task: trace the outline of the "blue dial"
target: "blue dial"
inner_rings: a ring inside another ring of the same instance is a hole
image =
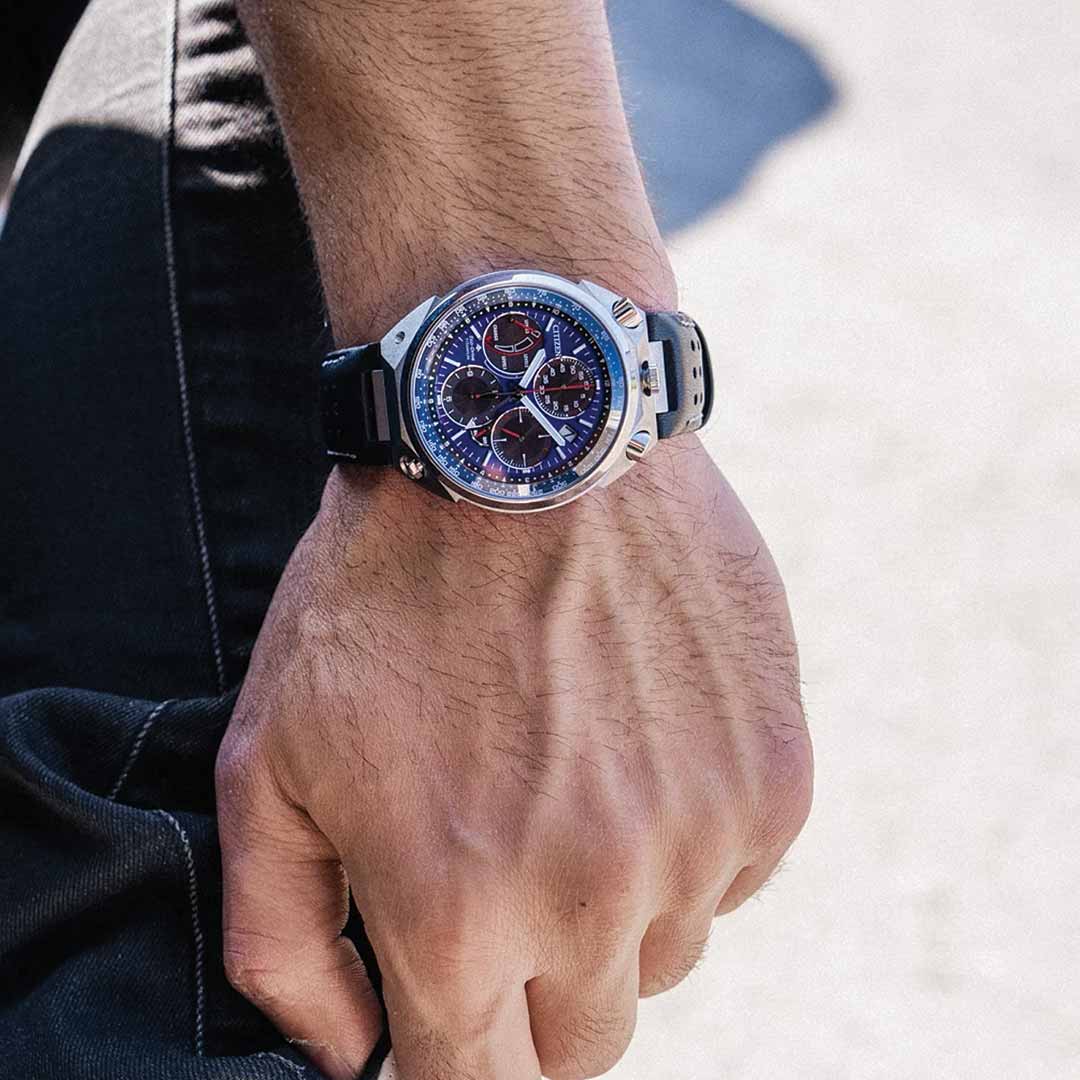
[[[614,443],[625,407],[626,381],[617,345],[596,314],[578,301],[551,289],[505,285],[480,290],[435,313],[414,354],[410,381],[411,417],[423,449],[446,478],[485,501],[526,502],[556,495],[583,482]]]

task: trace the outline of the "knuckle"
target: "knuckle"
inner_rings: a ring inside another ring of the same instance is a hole
[[[710,788],[695,805],[685,808],[681,815],[680,846],[673,871],[675,900],[691,905],[718,886],[737,846],[738,837],[733,834],[733,816],[726,797],[720,798],[715,788]]]
[[[778,855],[788,848],[807,821],[811,809],[813,796],[813,754],[810,740],[804,725],[800,730],[791,730],[785,738],[775,743],[769,756],[767,778],[758,804],[752,831],[751,851],[766,855]]]
[[[607,964],[615,957],[623,957],[639,940],[646,908],[650,905],[656,888],[652,879],[658,870],[655,864],[655,844],[647,824],[629,814],[630,799],[623,807],[607,808],[595,815],[580,815],[574,838],[559,846],[559,863],[554,876],[560,883],[548,893],[553,935],[566,946],[597,964]]]
[[[221,744],[215,763],[215,785],[219,802],[227,808],[238,808],[250,803],[256,787],[258,765],[254,750],[249,742],[229,733]]]
[[[668,957],[656,970],[642,974],[639,995],[643,997],[655,996],[673,988],[685,980],[701,963],[707,951],[708,937],[685,946]]]
[[[243,762],[244,756],[239,749],[235,738],[227,734],[220,747],[215,763],[215,783],[219,790],[229,790],[243,774]]]
[[[471,1017],[471,1025],[482,1027],[493,1014],[498,1001],[497,988],[489,976],[511,960],[501,936],[490,920],[485,923],[458,910],[442,908],[423,917],[410,919],[407,926],[401,926],[392,940],[384,941],[384,954],[398,981],[407,986],[415,1008],[424,1011],[424,1003],[429,1001],[432,1013],[444,1012],[448,1006],[459,1017]]]
[[[236,941],[236,934],[227,934],[223,956],[225,975],[230,985],[247,1000],[260,1007],[265,1007],[281,1000],[285,995],[286,984],[280,972],[267,956],[264,948],[253,948],[248,944]]]
[[[730,873],[733,861],[743,856],[746,813],[740,807],[740,799],[733,799],[729,785],[717,782],[714,774],[703,778],[697,783],[688,783],[669,809],[664,837],[663,892],[663,910],[692,913],[709,898],[716,895]]]
[[[414,954],[421,968],[428,970],[447,989],[452,989],[459,984],[467,988],[472,967],[479,963],[478,948],[481,940],[458,921],[441,927],[430,921],[426,925],[418,928],[412,943]]]
[[[476,965],[441,961],[425,964],[418,953],[419,964],[406,964],[384,971],[384,987],[389,1008],[396,1003],[406,1003],[411,1026],[433,1033],[442,1032],[456,1051],[468,1055],[481,1051],[498,1037],[506,1018],[507,1002],[504,984]]]
[[[644,901],[651,892],[640,885],[640,875],[624,869],[592,867],[575,881],[572,895],[568,897],[564,911],[573,910],[575,917],[573,922],[580,935],[588,936],[588,950],[604,957],[621,952],[630,935],[630,929],[638,923]]]
[[[550,1080],[590,1080],[611,1070],[623,1056],[630,1043],[635,1025],[633,1016],[627,1017],[622,1010],[605,1011],[596,1009],[582,1009],[562,1022],[553,1038],[547,1039],[538,1055],[543,1072]]]

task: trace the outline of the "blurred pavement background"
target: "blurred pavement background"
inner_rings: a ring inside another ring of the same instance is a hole
[[[743,10],[717,0],[609,0],[633,124],[683,286],[683,305],[706,325],[718,364],[720,400],[706,443],[757,519],[787,580],[802,651],[805,694],[819,762],[815,812],[780,875],[763,895],[716,924],[707,960],[680,988],[641,1003],[638,1035],[615,1080],[1003,1080],[1080,1078],[1080,788],[1077,552],[1080,518],[1080,14],[1074,0],[911,2],[900,0],[765,0]]]
[[[732,142],[714,132],[764,107],[772,137],[820,116],[757,163],[734,199],[698,216],[729,184],[677,169],[685,144],[646,120],[638,138],[670,236],[685,306],[705,324],[720,369],[720,405],[706,444],[752,511],[786,577],[802,650],[805,697],[816,743],[818,782],[814,814],[780,875],[760,898],[718,923],[703,966],[671,994],[642,1002],[638,1037],[612,1078],[635,1080],[1080,1078],[1080,665],[1080,48],[1080,11],[1074,2],[769,0],[746,8],[805,47],[825,72],[743,22],[702,31],[725,5],[703,0],[661,5],[696,48],[665,58],[676,85],[635,63],[623,69],[635,114],[683,110],[679,132],[712,131],[703,150],[724,157]],[[652,19],[658,6],[645,0],[612,0],[615,24]],[[732,98],[729,67],[754,54],[745,95]]]

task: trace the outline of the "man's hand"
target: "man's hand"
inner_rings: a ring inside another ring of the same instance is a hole
[[[594,1076],[615,1062],[631,1037],[637,997],[674,985],[698,959],[715,911],[729,911],[763,882],[807,815],[811,770],[791,628],[781,582],[755,528],[695,438],[680,446],[661,444],[621,482],[556,511],[518,518],[440,502],[396,474],[335,470],[318,516],[290,562],[267,618],[218,765],[219,812],[225,876],[226,950],[229,978],[335,1079],[355,1076],[379,1035],[380,1013],[353,946],[341,936],[350,885],[382,970],[390,1027],[403,1080],[527,1080]],[[484,271],[526,266],[599,282],[657,311],[677,308],[673,279],[629,139],[601,0],[307,0],[302,4],[237,0],[277,106],[314,238],[323,286],[339,344],[376,340],[417,302]]]
[[[761,539],[730,489],[693,438],[684,446],[662,446],[624,481],[558,511],[521,518],[439,503],[400,477],[339,470],[330,479],[319,515],[294,555],[273,602],[218,763],[219,814],[225,873],[226,959],[229,978],[334,1078],[355,1077],[380,1033],[380,1011],[353,946],[343,936],[348,881],[379,961],[397,1060],[405,1080],[525,1080],[590,1077],[611,1068],[631,1040],[638,998],[674,986],[699,960],[714,914],[733,909],[762,884],[805,820],[811,792],[811,753],[800,704],[796,654],[782,585]]]

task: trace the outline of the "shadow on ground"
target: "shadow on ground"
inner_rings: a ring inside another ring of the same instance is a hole
[[[808,48],[738,6],[719,0],[609,0],[608,7],[628,111],[659,222],[667,234],[686,226],[739,191],[769,147],[825,114],[836,98],[836,89]]]

